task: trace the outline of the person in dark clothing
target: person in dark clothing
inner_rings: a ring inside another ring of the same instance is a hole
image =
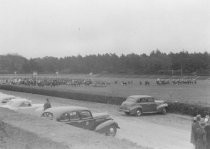
[[[205,129],[206,135],[206,149],[210,149],[210,118],[207,122],[207,123],[204,129]]]
[[[196,133],[197,137],[195,145],[195,149],[206,149],[206,133],[204,129],[206,123],[203,121],[201,121],[199,126],[196,130]]]
[[[47,109],[52,107],[50,102],[48,98],[47,98],[45,103],[44,106],[44,111]]]
[[[199,121],[200,123],[201,117],[200,115],[196,115],[198,116],[194,117],[192,124],[191,135],[191,140],[190,140],[193,145],[196,146],[197,136],[197,131],[196,133],[197,128],[201,127],[200,126]]]
[[[190,140],[193,145],[195,145],[195,132],[196,128],[195,130],[196,122],[197,122],[196,117],[193,117],[192,125],[191,130],[191,140]]]

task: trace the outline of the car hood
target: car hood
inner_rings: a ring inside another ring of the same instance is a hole
[[[93,118],[97,119],[102,118],[109,118],[111,116],[107,113],[92,113]]]

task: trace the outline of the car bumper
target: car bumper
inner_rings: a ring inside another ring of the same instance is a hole
[[[120,108],[119,111],[122,112],[131,112],[129,111],[131,110],[127,109]]]

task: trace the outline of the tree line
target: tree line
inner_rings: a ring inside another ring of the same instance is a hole
[[[73,73],[102,73],[125,74],[153,74],[176,75],[210,75],[210,54],[206,52],[202,53],[189,53],[184,51],[177,53],[172,52],[168,54],[162,52],[158,50],[152,51],[149,55],[145,54],[138,55],[138,54],[119,55],[113,54],[104,54],[81,56],[69,56],[61,58],[53,57],[34,58],[28,59],[22,56],[16,54],[0,55],[0,74],[17,73],[31,73],[35,72],[40,73],[55,73],[57,72],[66,74]]]

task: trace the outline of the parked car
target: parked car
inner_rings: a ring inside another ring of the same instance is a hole
[[[15,111],[19,110],[28,109],[35,109],[43,106],[43,104],[32,104],[32,102],[30,100],[22,98],[15,98],[13,99],[12,99],[8,102],[5,104],[0,106],[1,107],[10,109]]]
[[[82,128],[95,131],[99,133],[101,133],[105,134],[109,136],[115,136],[119,127],[118,125],[108,114],[104,113],[92,113],[89,109],[84,107],[70,106],[65,106],[61,107],[56,107],[50,108],[46,110],[43,112],[42,117],[46,117],[50,119],[56,120],[56,121],[71,125]]]
[[[16,97],[12,95],[2,94],[1,92],[0,97],[0,103],[3,103],[4,104],[8,102],[12,99],[16,98]]]
[[[166,114],[167,111],[166,110],[168,106],[169,105],[162,100],[158,100],[151,96],[145,95],[133,95],[131,96],[130,96],[122,103],[120,107],[120,111],[121,111],[128,115],[129,114],[133,115],[140,116],[144,113],[159,113]]]

